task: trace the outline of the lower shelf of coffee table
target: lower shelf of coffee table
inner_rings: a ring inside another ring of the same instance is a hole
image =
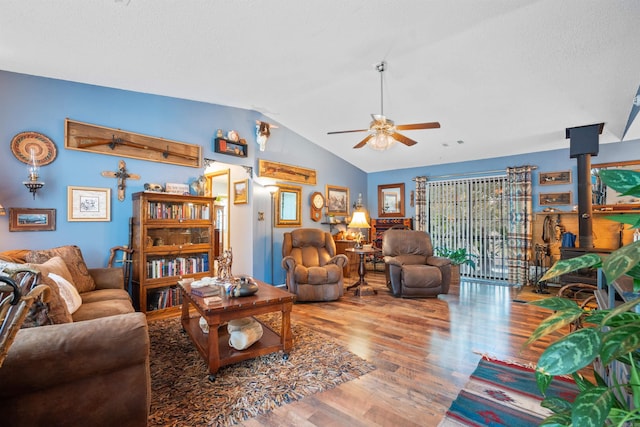
[[[221,367],[241,361],[283,350],[284,348],[280,335],[274,331],[268,326],[260,322],[263,327],[263,335],[260,340],[251,345],[250,347],[244,350],[237,350],[229,345],[229,335],[226,324],[219,327],[218,332],[219,366]],[[183,322],[183,327],[205,361],[209,364],[209,334],[203,333],[199,325],[199,317],[190,317],[187,323]]]

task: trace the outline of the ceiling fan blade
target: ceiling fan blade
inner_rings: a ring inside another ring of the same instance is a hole
[[[403,125],[396,125],[396,129],[399,130],[408,130],[427,129],[440,128],[440,123],[438,122],[430,122],[428,123],[409,124]]]
[[[353,147],[354,149],[361,148],[366,145],[366,144],[373,136],[373,134],[370,134],[357,144]]]
[[[418,142],[414,140],[406,137],[405,136],[398,133],[394,133],[390,135],[398,141],[408,146],[412,146],[416,144]]]
[[[370,130],[368,129],[363,129],[359,130],[354,130],[338,131],[328,132],[326,133],[330,135],[333,134],[349,133],[358,132],[364,132]]]

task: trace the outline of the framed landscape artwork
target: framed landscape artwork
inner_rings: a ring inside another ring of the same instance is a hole
[[[20,208],[10,208],[9,213],[9,231],[54,231],[56,228],[56,209],[42,209]]]
[[[240,181],[235,181],[233,184],[234,196],[233,200],[234,204],[244,204],[248,203],[248,179]]]
[[[326,198],[327,214],[329,215],[348,216],[349,212],[349,189],[345,187],[326,185]]]

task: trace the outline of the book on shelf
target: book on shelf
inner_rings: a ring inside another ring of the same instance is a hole
[[[208,286],[204,286],[195,288],[191,287],[191,294],[202,297],[205,297],[216,296],[220,294],[220,291],[219,286],[215,286],[207,285]]]

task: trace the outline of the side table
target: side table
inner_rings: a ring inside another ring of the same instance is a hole
[[[358,270],[359,280],[352,285],[347,287],[347,291],[355,287],[355,295],[360,296],[377,294],[377,290],[373,289],[365,280],[366,271],[365,266],[365,255],[378,253],[381,250],[372,248],[348,248],[344,251],[359,255],[359,261]]]

